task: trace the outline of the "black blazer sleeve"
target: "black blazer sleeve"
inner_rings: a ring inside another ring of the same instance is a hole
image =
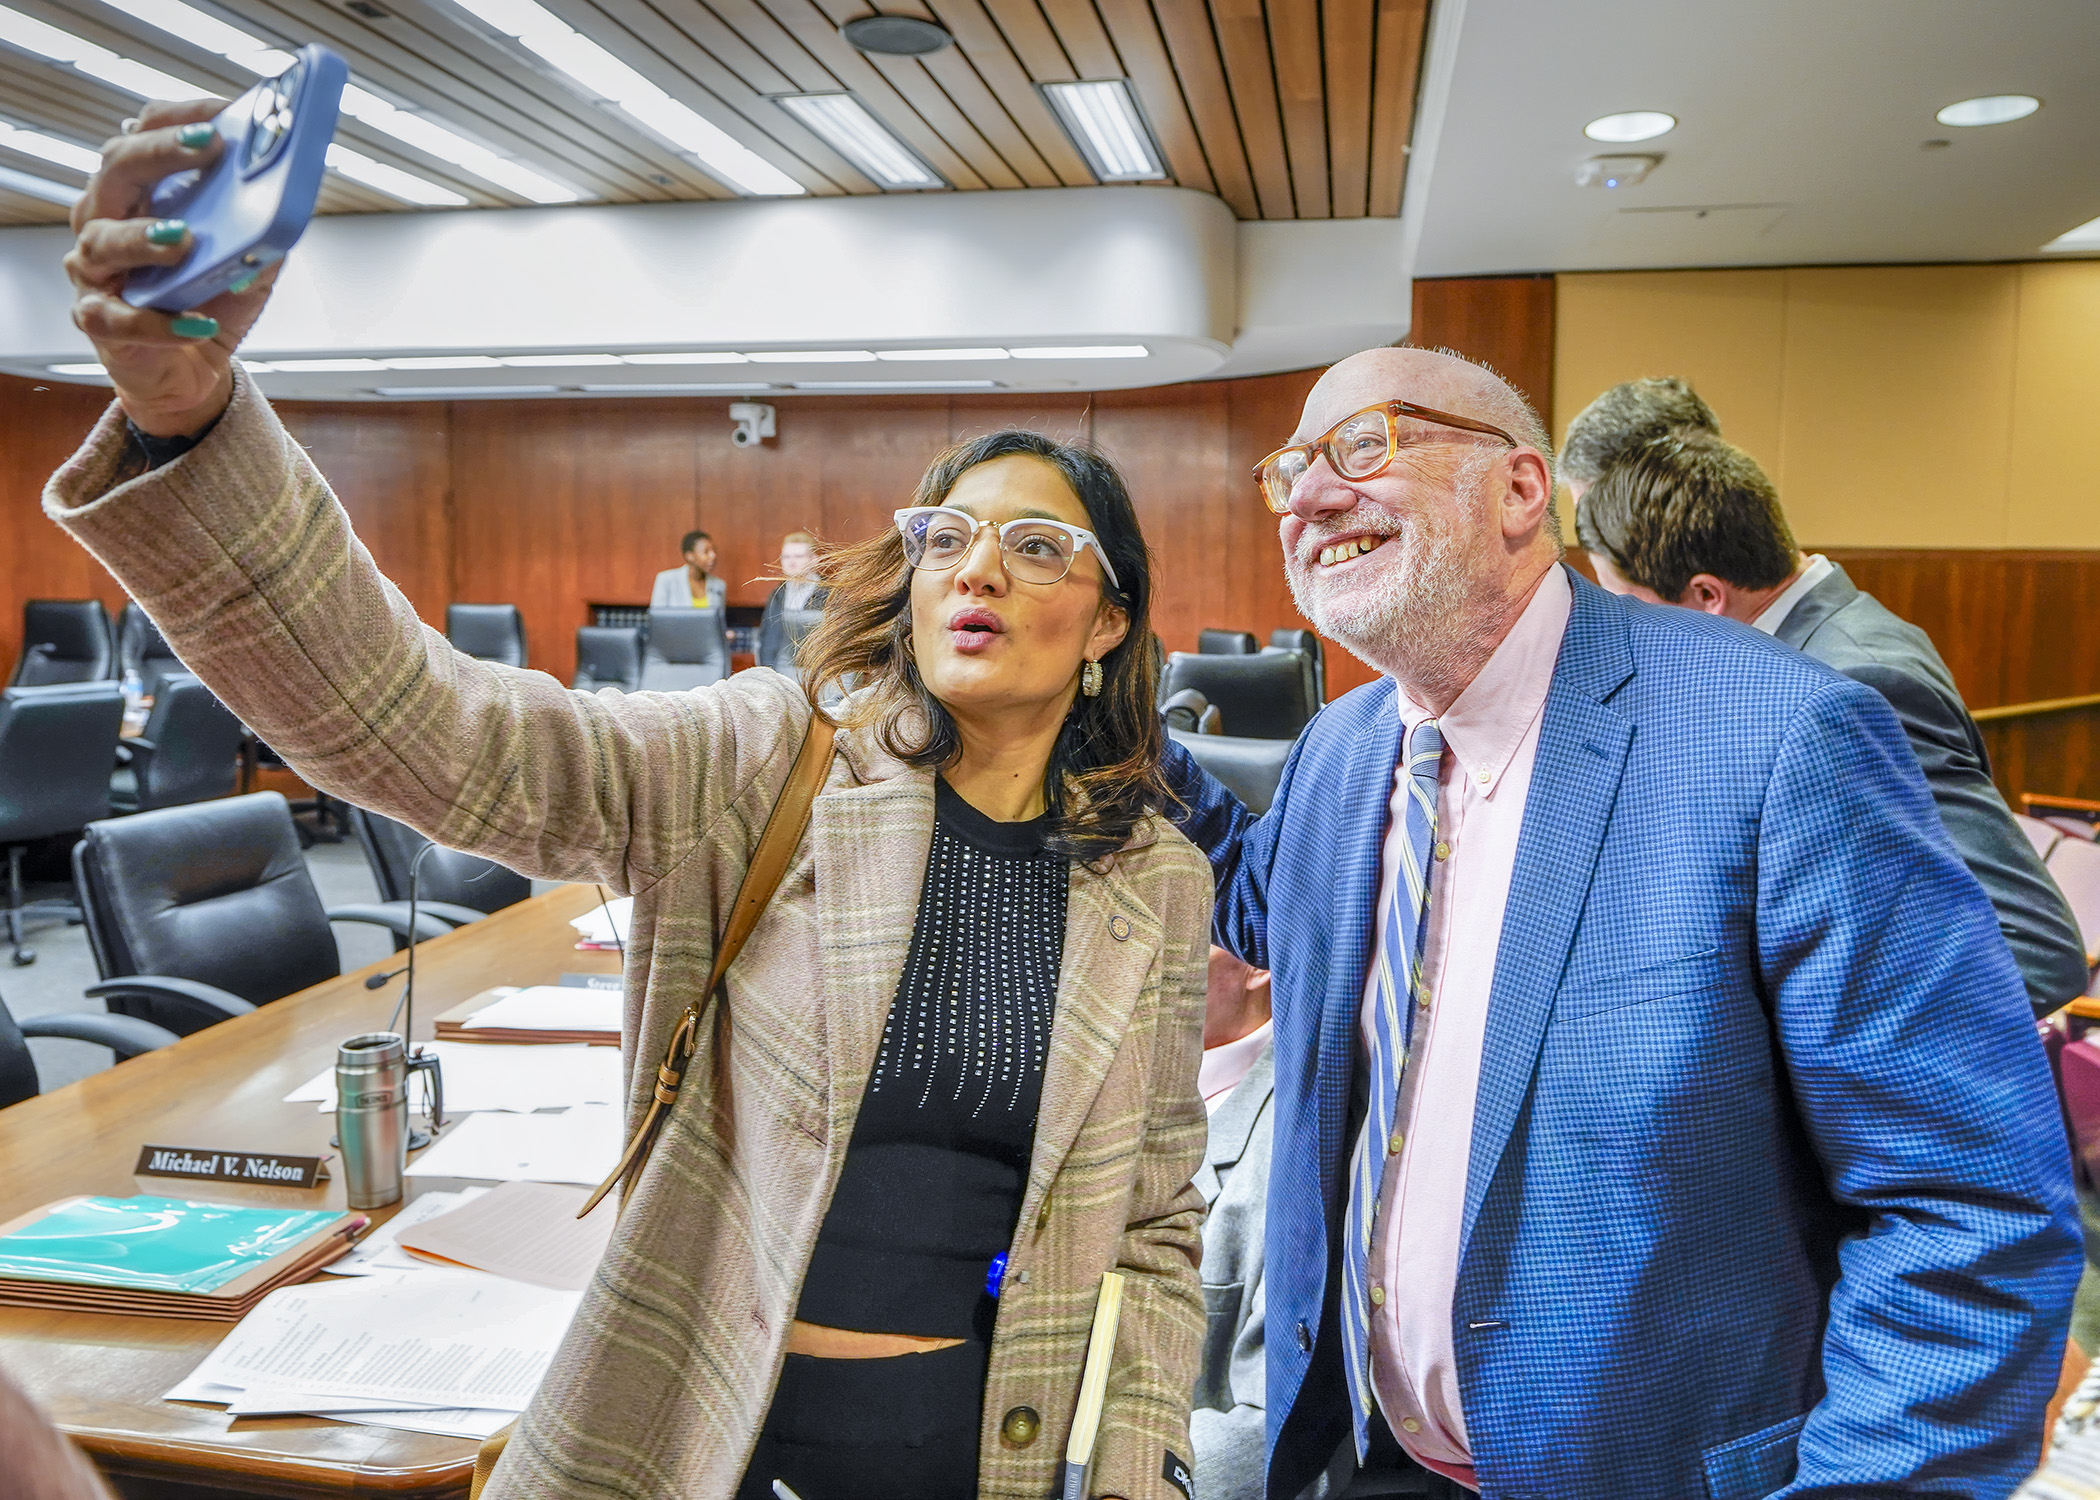
[[[777,668],[784,643],[785,628],[783,619],[785,584],[776,585],[765,606],[759,630],[756,658],[757,665],[770,668]]]

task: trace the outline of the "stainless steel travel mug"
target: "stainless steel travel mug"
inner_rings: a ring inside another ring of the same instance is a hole
[[[408,1139],[408,1064],[404,1037],[391,1031],[358,1035],[340,1044],[335,1072],[338,1093],[336,1122],[349,1209],[371,1209],[393,1204],[402,1198]]]

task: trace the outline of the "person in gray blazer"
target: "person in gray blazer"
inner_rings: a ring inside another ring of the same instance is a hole
[[[726,581],[710,572],[717,562],[717,550],[708,532],[694,530],[682,537],[680,548],[684,563],[661,572],[653,580],[650,608],[709,608],[720,611],[726,608]]]
[[[1266,1492],[1264,1291],[1263,1287],[1265,1215],[1273,1124],[1273,1079],[1269,976],[1216,945],[1210,951],[1204,1045],[1198,1083],[1210,1118],[1205,1160],[1193,1181],[1209,1207],[1203,1232],[1202,1279],[1207,1318],[1202,1369],[1195,1388],[1191,1428],[1194,1500],[1262,1500]]]
[[[2071,910],[1991,779],[1986,746],[1931,638],[1855,586],[1842,567],[1819,555],[1802,555],[1788,526],[1775,487],[1754,460],[1710,430],[1680,427],[1640,443],[1588,484],[1578,505],[1577,530],[1603,585],[1612,591],[1738,619],[1881,693],[1897,712],[1953,845],[1990,898],[2037,1015],[2048,1015],[2085,991],[2090,980],[2083,943]]]

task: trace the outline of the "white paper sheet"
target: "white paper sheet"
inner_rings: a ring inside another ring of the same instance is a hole
[[[305,1397],[361,1397],[414,1406],[522,1411],[542,1376],[580,1300],[579,1294],[532,1287],[471,1271],[441,1269],[397,1276],[376,1276],[284,1288],[267,1296],[169,1396],[173,1399],[228,1399],[190,1393],[214,1387],[295,1391]]]
[[[445,1177],[484,1181],[537,1181],[595,1186],[615,1168],[622,1148],[621,1113],[616,1107],[592,1104],[554,1114],[475,1114],[451,1127],[438,1142],[421,1152],[406,1169],[409,1177]]]
[[[444,1409],[381,1411],[330,1414],[331,1419],[342,1422],[479,1440],[485,1440],[517,1419],[518,1413],[502,1409],[448,1408]]]
[[[375,1398],[343,1397],[249,1389],[192,1379],[166,1393],[166,1399],[196,1401],[225,1405],[230,1416],[315,1415],[338,1421],[483,1440],[516,1419],[517,1413],[506,1409],[374,1405]]]
[[[633,904],[633,897],[622,897],[592,909],[570,921],[570,925],[578,932],[581,941],[602,945],[614,945],[616,935],[619,942],[624,943],[630,934]]]
[[[618,991],[542,985],[518,988],[479,1011],[461,1024],[467,1030],[494,1028],[518,1030],[621,1032],[624,996]]]
[[[440,1041],[424,1044],[440,1058],[447,1115],[497,1111],[526,1113],[585,1104],[617,1104],[622,1098],[618,1049],[575,1043],[523,1044],[461,1043]],[[286,1103],[316,1102],[322,1113],[333,1113],[337,1093],[332,1067],[285,1096]],[[426,1095],[418,1082],[414,1097],[419,1103]]]
[[[460,1207],[489,1192],[489,1188],[471,1187],[458,1191],[432,1191],[421,1194],[402,1207],[390,1220],[371,1232],[345,1256],[321,1269],[329,1275],[361,1275],[430,1269],[431,1262],[413,1256],[398,1248],[399,1234]]]

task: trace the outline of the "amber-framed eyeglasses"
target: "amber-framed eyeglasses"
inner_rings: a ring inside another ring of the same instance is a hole
[[[1264,458],[1252,471],[1267,507],[1278,515],[1289,513],[1291,492],[1318,456],[1325,456],[1337,476],[1354,479],[1372,478],[1384,470],[1404,447],[1423,445],[1402,443],[1397,419],[1407,417],[1446,427],[1493,436],[1515,447],[1522,446],[1515,437],[1493,424],[1395,399],[1351,414],[1312,442],[1287,446]]]

